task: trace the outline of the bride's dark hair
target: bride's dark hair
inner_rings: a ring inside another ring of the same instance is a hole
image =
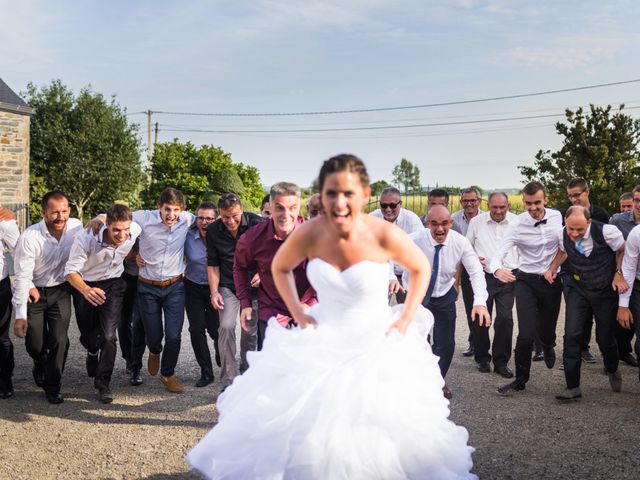
[[[363,161],[356,156],[351,154],[340,154],[329,159],[324,162],[321,168],[317,182],[319,190],[322,191],[325,180],[329,174],[345,171],[358,175],[363,188],[369,186],[369,176]]]

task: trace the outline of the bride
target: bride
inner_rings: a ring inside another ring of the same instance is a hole
[[[448,420],[448,402],[442,395],[443,382],[436,360],[425,340],[434,320],[420,304],[428,285],[430,269],[427,259],[403,231],[389,223],[362,213],[370,195],[369,180],[363,161],[352,155],[339,155],[324,162],[318,179],[325,214],[297,228],[278,251],[271,266],[274,280],[298,327],[288,331],[271,319],[262,352],[250,352],[250,369],[218,398],[219,422],[188,454],[188,463],[210,479],[449,479],[474,478],[467,431]],[[406,303],[392,310],[387,306],[388,266],[390,259],[402,265],[410,274]],[[307,274],[318,295],[319,303],[306,312],[298,299],[292,272],[299,263],[308,258]]]

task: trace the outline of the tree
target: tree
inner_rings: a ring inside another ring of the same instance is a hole
[[[231,155],[220,148],[209,145],[197,147],[190,143],[180,143],[176,138],[171,142],[156,144],[149,172],[150,182],[142,195],[145,205],[153,208],[161,191],[168,187],[173,187],[182,191],[186,197],[188,209],[193,211],[202,200],[216,198],[222,193],[233,192],[240,195],[246,208],[254,208],[259,205],[264,194],[264,190],[261,184],[258,170],[254,167],[232,162]]]
[[[140,159],[140,141],[137,134],[137,125],[128,123],[125,111],[119,106],[114,97],[108,102],[101,94],[92,92],[91,87],[84,87],[77,96],[59,80],[54,80],[52,84],[39,90],[30,82],[24,95],[36,113],[31,117],[30,184],[35,187],[31,191],[31,205],[38,205],[43,191],[60,190],[66,193],[79,218],[104,211],[116,200],[135,204],[144,179]],[[36,211],[32,210],[32,218],[38,219],[40,212],[39,205]]]
[[[392,186],[385,180],[380,180],[370,184],[371,189],[372,193],[372,196],[379,196],[384,189]]]
[[[392,172],[393,178],[393,182],[396,186],[404,188],[404,193],[407,194],[414,190],[419,189],[421,184],[420,179],[420,171],[418,167],[411,162],[403,158],[399,164],[395,166]]]
[[[575,111],[566,110],[566,123],[558,122],[556,126],[556,132],[564,137],[561,149],[555,152],[539,150],[533,166],[519,166],[527,181],[538,180],[546,186],[551,203],[556,206],[567,205],[566,186],[570,179],[576,177],[583,177],[590,186],[590,199],[592,203],[605,207],[611,212],[617,211],[617,199],[621,193],[631,190],[638,183],[640,155],[638,148],[640,140],[640,121],[622,113],[625,105],[620,105],[618,112],[612,114],[611,106],[601,107],[590,105],[590,112],[585,114],[581,107]]]

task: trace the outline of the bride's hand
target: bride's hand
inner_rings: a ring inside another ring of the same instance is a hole
[[[316,321],[311,315],[304,313],[296,319],[296,323],[297,323],[300,329],[305,329],[308,325],[317,326],[317,322]]]
[[[411,321],[411,319],[406,319],[401,317],[393,323],[389,328],[386,334],[390,335],[394,329],[398,331],[401,335],[405,335],[406,332]]]

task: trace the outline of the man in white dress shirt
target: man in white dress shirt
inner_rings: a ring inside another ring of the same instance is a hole
[[[418,215],[411,211],[402,208],[401,192],[396,187],[388,187],[382,191],[379,200],[380,208],[371,212],[370,215],[383,219],[394,224],[408,234],[423,230],[424,226]],[[407,293],[401,288],[398,282],[402,281],[402,268],[394,264],[393,269],[397,282],[390,281],[389,293],[395,293],[397,303],[403,303]]]
[[[554,278],[550,284],[544,276],[558,252],[558,235],[562,228],[562,216],[557,210],[546,208],[548,200],[544,186],[539,182],[531,182],[523,188],[523,201],[527,211],[519,215],[517,223],[509,228],[498,250],[491,261],[489,269],[497,279],[504,283],[515,282],[515,297],[518,322],[518,333],[515,350],[516,377],[514,381],[498,389],[498,394],[507,395],[524,390],[530,376],[533,346],[537,331],[543,347],[545,364],[550,370],[555,364],[555,353],[556,327],[562,293],[562,285],[559,277]],[[504,262],[507,254],[515,245],[519,258],[519,268],[513,270],[506,267]]]
[[[82,224],[79,219],[69,218],[70,210],[67,197],[60,191],[46,193],[42,200],[42,221],[26,229],[18,240],[14,254],[14,267],[16,276],[14,286],[13,304],[16,317],[14,332],[18,337],[26,337],[25,345],[28,353],[34,362],[33,374],[36,384],[44,390],[47,400],[53,404],[61,404],[64,399],[60,392],[62,375],[69,345],[68,330],[71,313],[70,288],[64,277],[64,270],[75,235],[82,231]]]
[[[428,289],[422,304],[431,311],[434,317],[433,342],[433,353],[439,357],[441,375],[445,378],[451,363],[455,347],[456,300],[458,293],[454,285],[458,263],[462,263],[469,273],[470,279],[474,294],[472,317],[487,328],[490,324],[491,318],[486,307],[487,292],[483,270],[479,259],[468,240],[457,232],[451,230],[451,219],[448,209],[440,204],[429,209],[426,228],[410,235],[414,242],[426,255],[432,266],[432,274]],[[451,398],[451,390],[445,385],[442,392],[446,398]]]
[[[509,211],[509,203],[507,195],[502,192],[493,192],[488,199],[488,205],[489,211],[482,213],[471,219],[468,226],[467,237],[480,259],[484,269],[488,295],[487,305],[490,315],[495,303],[496,315],[493,323],[494,329],[494,340],[492,345],[489,338],[489,329],[473,322],[474,354],[479,370],[484,373],[491,371],[490,363],[493,358],[494,371],[505,378],[513,378],[513,373],[508,366],[512,349],[514,290],[514,284],[500,282],[489,270],[489,265],[508,228],[517,222],[517,216]],[[508,253],[504,261],[504,266],[509,269],[517,268],[517,252],[514,246]],[[488,351],[491,346],[491,355]]]
[[[139,270],[138,283],[138,294],[139,306],[149,350],[148,365],[148,372],[154,376],[160,371],[160,380],[168,391],[174,393],[183,393],[183,388],[175,375],[175,367],[177,363],[181,344],[181,336],[185,312],[185,289],[183,280],[185,268],[184,257],[184,247],[186,236],[196,217],[185,211],[185,199],[183,193],[173,188],[166,188],[160,195],[157,202],[158,209],[137,211],[133,213],[133,220],[142,228],[139,245],[139,254],[145,264]],[[162,342],[164,336],[164,349]]]
[[[559,251],[545,276],[551,282],[557,274],[558,268],[563,261],[566,268],[564,276],[566,309],[565,331],[563,349],[563,362],[567,388],[555,397],[563,401],[569,401],[581,398],[580,377],[585,330],[584,325],[591,322],[594,317],[596,325],[596,339],[603,357],[604,364],[613,392],[620,392],[622,379],[618,368],[619,358],[614,332],[618,301],[618,292],[622,293],[628,289],[620,270],[624,254],[624,239],[622,233],[615,226],[592,220],[590,209],[576,204],[565,212],[565,227],[557,237]]]
[[[110,383],[117,351],[117,331],[121,318],[126,282],[121,277],[124,270],[124,260],[134,245],[141,231],[139,225],[132,223],[132,214],[127,206],[115,204],[106,212],[106,224],[96,235],[91,232],[81,232],[74,240],[65,269],[65,276],[70,285],[75,289],[72,293],[77,321],[80,332],[80,341],[87,351],[86,367],[88,376],[94,378],[94,386],[98,391],[99,400],[103,403],[110,403],[114,400],[110,388]]]
[[[12,382],[12,378],[14,367],[14,362],[13,345],[10,338],[9,333],[12,312],[11,297],[12,299],[11,284],[9,277],[9,265],[3,252],[6,248],[9,254],[13,254],[20,233],[15,219],[11,220],[0,221],[0,320],[0,398],[3,399],[14,396],[14,391]]]
[[[452,229],[464,236],[466,236],[470,221],[475,218],[482,212],[480,209],[482,198],[479,191],[473,187],[469,187],[461,191],[460,202],[463,208],[455,212],[451,215],[452,223]],[[474,323],[471,314],[473,303],[473,292],[469,278],[468,272],[464,268],[460,267],[460,286],[462,294],[469,331],[468,339],[469,343],[468,348],[463,352],[463,356],[468,357],[474,356],[475,352],[474,331]]]

